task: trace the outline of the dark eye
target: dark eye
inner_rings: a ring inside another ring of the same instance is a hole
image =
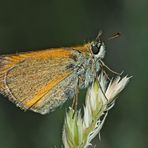
[[[93,54],[98,54],[100,50],[101,44],[102,43],[99,43],[92,45],[92,50]]]

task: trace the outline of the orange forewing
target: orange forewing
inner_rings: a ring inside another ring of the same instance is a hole
[[[1,93],[9,97],[11,101],[16,103],[19,106],[24,109],[28,109],[34,106],[33,108],[37,105],[43,104],[44,103],[44,99],[43,99],[45,95],[65,79],[70,76],[73,72],[71,69],[67,69],[66,66],[69,67],[70,64],[74,65],[76,61],[75,56],[76,51],[78,51],[83,54],[85,54],[89,52],[89,48],[88,48],[90,44],[86,44],[82,46],[81,46],[66,48],[59,48],[43,50],[41,51],[29,52],[17,54],[2,56],[0,58],[0,93]],[[35,86],[36,92],[30,89],[30,92],[29,90],[30,84],[33,89]],[[40,76],[44,75],[43,78]],[[68,85],[70,82],[66,84]],[[25,94],[25,90],[26,88],[26,92]],[[37,71],[42,70],[39,72]],[[36,73],[33,72],[35,71]],[[39,83],[44,83],[42,84]]]

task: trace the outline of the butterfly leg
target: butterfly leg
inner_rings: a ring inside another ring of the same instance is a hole
[[[78,106],[78,102],[79,92],[79,81],[78,79],[77,85],[75,89],[75,94],[73,99],[72,106],[73,110],[76,111]]]
[[[106,79],[110,80],[109,76],[108,75],[104,69],[103,65],[101,64],[100,66],[101,68],[98,74],[99,75],[102,71],[104,75],[106,78]]]
[[[112,73],[117,75],[121,75],[122,73],[121,74],[115,71],[110,68],[101,60],[100,61],[101,67],[103,68],[104,67]]]
[[[78,99],[79,89],[78,84],[75,91],[76,91],[74,98],[73,97],[72,107],[76,112],[78,104]]]

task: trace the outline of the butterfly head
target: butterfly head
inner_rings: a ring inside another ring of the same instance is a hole
[[[104,43],[101,39],[102,32],[99,32],[97,36],[95,41],[91,42],[91,51],[95,59],[100,59],[104,58],[105,54],[105,47]]]

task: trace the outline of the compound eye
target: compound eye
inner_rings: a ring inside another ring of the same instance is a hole
[[[98,54],[99,52],[99,50],[97,46],[92,46],[92,50],[93,54]]]
[[[92,45],[92,51],[94,55],[95,53],[95,55],[99,53],[101,45],[101,43],[97,43],[97,44]]]

